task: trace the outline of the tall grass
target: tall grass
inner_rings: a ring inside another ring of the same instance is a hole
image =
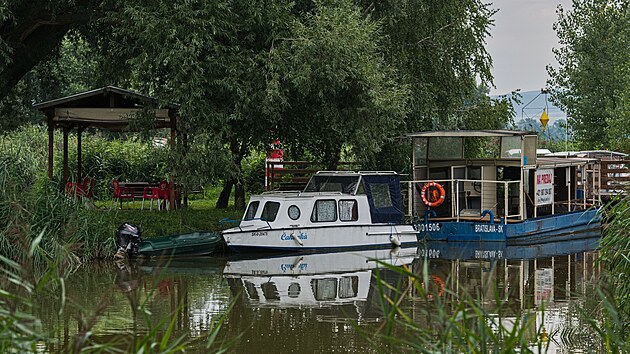
[[[496,288],[492,299],[484,299],[457,289],[445,289],[441,297],[436,289],[427,290],[425,284],[431,284],[426,260],[423,269],[418,273],[407,268],[383,264],[381,265],[399,274],[407,281],[394,286],[377,277],[378,289],[385,320],[376,333],[363,333],[366,337],[373,338],[376,346],[379,340],[384,340],[393,352],[409,351],[424,353],[546,353],[550,343],[562,337],[574,341],[583,353],[621,353],[630,351],[626,336],[627,325],[622,318],[627,316],[627,309],[618,306],[614,296],[598,286],[582,305],[588,304],[577,309],[577,318],[573,318],[563,325],[563,333],[547,333],[541,322],[536,322],[537,314],[545,317],[545,307],[515,311],[510,301],[500,296]]]
[[[110,253],[113,246],[111,233],[104,231],[101,217],[89,214],[81,200],[69,198],[61,193],[59,186],[45,177],[45,168],[42,168],[40,147],[38,143],[31,144],[22,138],[7,145],[0,151],[0,254],[19,260],[26,259],[28,247],[36,237],[41,236],[41,243],[31,258],[35,265],[44,264],[45,256],[55,258],[64,254],[63,264],[77,264],[80,258],[101,257]]]
[[[613,200],[609,205],[606,214],[604,230],[604,237],[601,242],[601,262],[608,271],[606,279],[612,289],[610,297],[612,297],[607,306],[618,309],[617,315],[610,319],[618,324],[617,333],[626,343],[630,343],[630,192],[625,195]]]

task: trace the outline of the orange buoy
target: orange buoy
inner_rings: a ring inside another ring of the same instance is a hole
[[[424,204],[430,207],[436,207],[440,205],[444,202],[445,198],[445,191],[443,187],[438,183],[431,181],[433,182],[426,183],[423,187],[421,191],[421,197]],[[433,187],[433,190],[431,194],[431,199],[430,201],[427,195],[430,187]]]

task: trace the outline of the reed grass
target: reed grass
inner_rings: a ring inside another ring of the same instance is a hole
[[[605,284],[597,285],[593,290],[594,296],[587,298],[576,311],[578,317],[569,319],[564,325],[562,333],[547,333],[543,326],[536,323],[537,311],[545,318],[545,307],[527,309],[516,313],[508,301],[499,297],[499,292],[495,289],[493,298],[489,301],[455,289],[445,289],[441,297],[435,289],[426,289],[425,284],[431,284],[426,259],[423,268],[417,273],[406,267],[398,267],[382,263],[381,266],[398,274],[406,280],[396,285],[391,285],[377,275],[378,291],[385,320],[376,333],[363,332],[364,337],[371,339],[376,347],[385,342],[390,352],[447,353],[546,353],[551,341],[559,341],[561,337],[575,342],[573,348],[584,353],[630,353],[630,346],[627,341],[627,325],[624,321],[628,312],[618,304],[613,293],[608,291]]]
[[[600,261],[607,270],[606,280],[612,290],[607,296],[608,301],[603,304],[616,312],[609,320],[613,322],[614,334],[618,336],[620,341],[630,344],[630,192],[619,196],[607,205],[603,232],[604,236],[600,244]]]

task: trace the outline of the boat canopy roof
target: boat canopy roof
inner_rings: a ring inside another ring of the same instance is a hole
[[[431,131],[414,133],[406,135],[413,140],[414,167],[426,165],[432,162],[481,159],[488,160],[500,160],[511,165],[530,166],[536,166],[537,148],[537,136],[535,132],[509,130],[454,130],[450,131]]]
[[[367,196],[372,222],[379,223],[389,222],[392,223],[403,223],[404,217],[400,184],[400,177],[396,172],[390,171],[362,171],[358,172],[340,171],[321,171],[312,176],[304,190],[303,193],[332,192],[339,192],[352,195],[363,194]]]
[[[544,155],[550,157],[577,157],[600,158],[607,158],[618,159],[623,158],[628,156],[628,154],[620,152],[605,150],[589,150],[585,151],[567,151],[551,153]]]
[[[347,194],[355,194],[359,183],[360,176],[358,173],[349,171],[320,171],[311,177],[303,191],[304,192],[339,192]]]
[[[411,138],[418,137],[460,137],[464,138],[469,137],[508,137],[513,136],[536,135],[536,133],[527,131],[503,130],[442,130],[438,131],[431,131],[411,133],[406,136]]]

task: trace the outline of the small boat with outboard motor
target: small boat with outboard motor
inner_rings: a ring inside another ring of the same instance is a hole
[[[163,256],[199,256],[208,255],[215,251],[216,248],[221,245],[221,239],[220,235],[214,232],[196,232],[169,236],[161,237],[142,238],[142,231],[140,227],[129,223],[124,223],[117,229],[116,238],[118,248],[115,258],[133,257],[142,256],[148,257]]]

